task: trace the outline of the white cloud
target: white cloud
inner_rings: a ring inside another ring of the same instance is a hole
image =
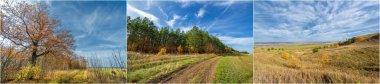
[[[96,23],[100,18],[99,17],[99,13],[98,15],[99,8],[97,8],[89,15],[85,16],[85,19],[84,24],[77,24],[79,25],[83,25],[84,26],[83,31],[84,31],[89,34],[93,33],[95,26],[97,23]]]
[[[188,19],[188,15],[186,14],[185,16],[180,19],[182,20],[187,20]]]
[[[181,17],[175,14],[174,14],[172,19],[168,21],[165,22],[171,27],[173,27],[174,23],[175,25],[176,20],[180,19]]]
[[[182,31],[186,32],[192,29],[194,27],[192,26],[186,26],[184,27],[179,27]]]
[[[227,0],[227,1],[216,3],[214,4],[217,6],[229,6],[233,4],[234,2],[235,4],[235,0]]]
[[[182,8],[186,8],[187,7],[191,4],[189,0],[179,0],[178,2],[180,3]]]
[[[376,3],[368,1],[354,2],[356,1],[333,1],[311,2],[301,2],[272,2],[271,4],[259,2],[255,2],[255,9],[254,16],[256,17],[254,21],[254,32],[258,40],[275,41],[336,41],[341,40],[348,37],[353,36],[370,33],[374,32],[368,32],[370,30],[378,30],[379,23],[375,23],[379,21],[371,21],[379,18],[379,3]],[[363,32],[359,33],[352,33],[356,31],[366,31],[368,33]],[[374,26],[367,26],[368,25],[376,25]]]
[[[203,17],[206,11],[205,8],[201,8],[196,15],[197,18],[199,18]]]
[[[253,43],[253,37],[239,37],[225,36],[217,36],[223,43],[228,44],[244,45],[252,45]]]
[[[146,3],[145,11],[146,10],[150,10],[152,2],[152,0],[147,0]]]
[[[158,18],[152,14],[148,13],[138,9],[133,6],[129,4],[127,4],[127,15],[132,17],[136,17],[140,16],[141,17],[145,17],[149,19],[155,23],[158,27],[162,27],[161,26],[159,23],[159,18]]]
[[[149,13],[143,11],[136,8],[131,5],[127,4],[127,11],[128,15],[130,13],[135,13],[142,17],[146,17],[150,19],[150,20],[157,21],[159,20],[157,17]]]

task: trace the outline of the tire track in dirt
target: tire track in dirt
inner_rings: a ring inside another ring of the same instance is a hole
[[[216,67],[218,63],[220,58],[222,57],[218,56],[217,57],[211,58],[211,59],[200,62],[191,66],[189,66],[181,70],[176,73],[171,74],[171,76],[169,76],[160,82],[167,83],[190,83],[188,82],[195,83],[212,83],[215,78],[216,71]]]

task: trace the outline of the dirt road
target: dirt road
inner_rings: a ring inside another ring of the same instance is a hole
[[[185,68],[177,72],[172,74],[160,82],[167,83],[212,83],[215,78],[216,69],[217,63],[218,65],[219,59],[222,57],[218,56],[213,58],[212,58],[208,60],[203,61]]]

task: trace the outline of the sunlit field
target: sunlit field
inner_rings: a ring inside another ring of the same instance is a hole
[[[259,46],[255,47],[254,60],[254,70],[255,68],[254,77],[255,82],[278,83],[347,83],[375,83],[379,82],[379,33],[374,33],[376,34],[371,34],[357,37],[340,43],[323,43],[303,44],[299,43],[278,45],[272,46],[268,45],[264,46]],[[348,42],[353,41],[355,42]]]
[[[145,54],[133,52],[129,52],[128,55],[128,82],[132,82],[147,83],[151,82],[176,83],[203,83],[207,82],[210,83],[214,82],[219,83],[243,83],[252,82],[252,62],[253,64],[252,56],[220,56],[213,54],[197,54],[181,55],[171,54],[159,56],[152,54]]]

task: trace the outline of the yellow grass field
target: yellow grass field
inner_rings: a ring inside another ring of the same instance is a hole
[[[307,44],[275,45],[277,46],[259,46],[255,47],[254,56],[254,82],[259,83],[379,83],[379,43],[378,34],[370,34],[370,35],[363,36],[367,39],[365,40],[347,45],[337,46],[336,43]],[[319,48],[318,50],[314,48]]]

